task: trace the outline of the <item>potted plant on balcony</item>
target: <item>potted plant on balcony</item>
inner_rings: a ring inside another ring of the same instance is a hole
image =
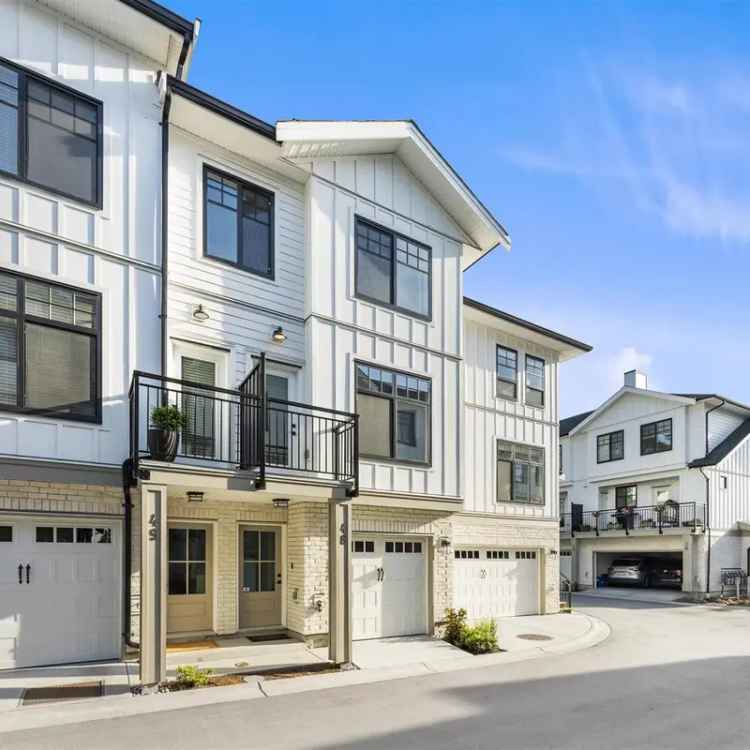
[[[176,405],[162,405],[154,408],[151,413],[151,425],[148,430],[148,445],[150,458],[161,461],[174,462],[179,445],[180,431],[186,426],[186,416]]]

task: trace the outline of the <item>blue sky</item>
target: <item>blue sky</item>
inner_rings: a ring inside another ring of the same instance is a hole
[[[647,371],[651,387],[671,391],[714,391],[750,403],[750,53],[747,46],[750,4],[742,0],[590,2],[377,2],[218,2],[167,0],[170,7],[188,17],[201,16],[203,26],[189,81],[269,121],[293,117],[314,119],[413,118],[508,229],[514,244],[510,254],[498,250],[465,275],[466,294],[593,344],[595,352],[561,367],[561,416],[595,407],[620,385],[623,371],[637,366]]]

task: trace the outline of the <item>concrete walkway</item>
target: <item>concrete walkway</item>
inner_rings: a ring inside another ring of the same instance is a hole
[[[65,724],[83,722],[238,701],[250,700],[462,670],[502,666],[555,654],[563,654],[591,647],[606,639],[609,634],[608,625],[594,617],[580,613],[538,617],[506,618],[499,621],[500,644],[506,651],[495,654],[472,656],[438,640],[427,638],[399,639],[359,642],[355,644],[355,658],[361,661],[359,669],[341,672],[308,675],[285,679],[265,680],[261,677],[248,677],[246,682],[240,685],[143,696],[117,695],[75,702],[22,707],[0,714],[0,733]],[[545,640],[526,640],[523,635],[543,636]]]

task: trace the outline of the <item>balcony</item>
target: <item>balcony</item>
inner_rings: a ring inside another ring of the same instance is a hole
[[[560,535],[573,537],[577,534],[592,534],[596,536],[613,534],[627,536],[641,532],[657,532],[662,535],[666,530],[675,530],[688,529],[692,531],[703,530],[705,526],[705,505],[694,502],[682,502],[670,501],[661,505],[625,507],[591,511],[575,510],[560,517]]]
[[[180,466],[201,467],[243,472],[253,475],[255,489],[263,489],[269,476],[283,478],[304,477],[315,481],[345,484],[349,495],[356,495],[358,486],[358,415],[302,403],[268,397],[265,392],[265,359],[262,355],[259,363],[237,390],[227,389],[139,371],[134,372],[129,393],[130,411],[130,456],[135,476],[145,462],[159,461]],[[166,455],[153,421],[155,408],[166,406],[177,407],[182,423],[172,455]]]

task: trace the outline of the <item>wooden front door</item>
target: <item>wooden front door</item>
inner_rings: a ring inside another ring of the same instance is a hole
[[[281,536],[279,528],[243,526],[240,528],[239,553],[239,628],[281,626],[281,594],[282,584],[280,558],[280,546]]]
[[[168,535],[168,586],[167,609],[167,630],[169,634],[212,630],[212,611],[210,549],[210,527],[170,524]]]

